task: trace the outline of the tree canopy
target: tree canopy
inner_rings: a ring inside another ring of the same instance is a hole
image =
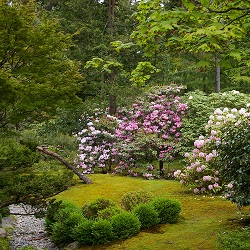
[[[189,60],[195,62],[198,68],[203,72],[207,70],[206,68],[211,66],[223,66],[225,71],[231,68],[244,68],[249,67],[249,51],[244,44],[247,40],[247,36],[249,33],[249,18],[250,4],[248,0],[242,1],[206,1],[208,0],[198,1],[185,0],[181,1],[167,1],[157,0],[149,1],[145,0],[140,2],[137,12],[133,15],[137,18],[139,24],[132,34],[132,38],[144,49],[144,54],[150,57],[164,52],[175,57],[179,54],[182,56],[187,53],[191,56]],[[226,72],[228,78],[234,81],[250,81],[244,69],[241,74],[236,69],[238,78],[237,80],[230,71]]]
[[[58,25],[56,20],[48,18],[44,13],[38,11],[33,1],[13,1],[1,0],[0,3],[0,91],[0,127],[4,127],[7,124],[17,124],[26,119],[32,119],[43,120],[54,114],[57,107],[62,106],[69,105],[77,101],[76,93],[81,89],[82,78],[78,71],[78,64],[67,58],[66,51],[70,48],[71,42],[70,36],[58,31]]]

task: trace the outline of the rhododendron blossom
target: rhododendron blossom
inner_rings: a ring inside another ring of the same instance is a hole
[[[250,113],[244,108],[238,109],[231,109],[226,108],[222,109],[216,108],[214,114],[209,116],[209,121],[205,128],[207,132],[207,136],[199,136],[199,139],[194,141],[194,148],[191,155],[189,152],[184,155],[188,163],[184,171],[178,170],[174,173],[175,177],[180,180],[181,184],[185,185],[194,184],[195,186],[193,190],[195,194],[207,192],[216,192],[222,189],[224,186],[229,189],[233,189],[233,184],[231,183],[222,186],[222,181],[219,175],[219,172],[216,168],[216,162],[218,155],[217,151],[214,149],[221,143],[221,139],[222,131],[225,126],[238,126],[245,119],[249,119]],[[198,161],[201,164],[197,164]]]
[[[120,158],[134,168],[138,168],[138,164],[150,162],[157,160],[160,162],[172,161],[175,153],[175,149],[179,142],[181,136],[180,129],[182,126],[182,122],[181,117],[187,109],[187,105],[181,102],[181,98],[175,94],[180,88],[174,85],[172,86],[162,87],[153,89],[153,92],[147,95],[143,100],[144,101],[139,100],[135,103],[129,111],[130,112],[122,111],[122,115],[126,117],[116,130],[116,134],[118,142],[117,145]],[[118,164],[117,169],[120,171],[124,171]],[[120,142],[125,141],[130,143],[124,145],[124,144]],[[137,165],[133,165],[136,160]]]

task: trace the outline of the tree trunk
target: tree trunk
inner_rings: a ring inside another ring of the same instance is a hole
[[[220,64],[219,66],[220,61],[219,57],[217,54],[215,58],[216,74],[216,81],[215,92],[218,93],[220,92]]]
[[[108,25],[110,35],[113,37],[114,31],[114,22],[113,24],[114,18],[114,12],[115,4],[115,0],[108,0],[107,5],[108,3],[107,9]]]
[[[76,169],[73,165],[69,163],[62,157],[58,154],[49,150],[46,149],[42,147],[37,146],[37,149],[42,152],[48,155],[52,156],[57,159],[62,163],[68,168],[74,172],[79,178],[80,179],[85,183],[87,184],[91,184],[93,182],[82,173]]]
[[[160,160],[159,163],[159,168],[160,176],[163,176],[163,168],[164,166],[163,161]]]
[[[107,0],[107,14],[108,30],[111,37],[112,38],[113,38],[115,29],[114,28],[115,7],[115,0]],[[110,115],[114,115],[116,112],[117,107],[116,102],[116,95],[112,94],[110,94],[109,97],[109,113]],[[115,74],[113,70],[112,71],[109,76],[109,85],[111,85],[114,83],[115,79]],[[111,89],[111,86],[110,87]]]

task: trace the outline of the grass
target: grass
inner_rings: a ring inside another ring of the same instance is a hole
[[[124,177],[116,175],[106,174],[96,174],[88,176],[94,183],[89,185],[83,184],[79,182],[74,186],[56,196],[57,200],[67,200],[81,206],[88,202],[93,201],[101,197],[107,198],[112,200],[119,205],[122,197],[126,193],[133,191],[142,191],[149,192],[154,196],[168,197],[178,199],[182,205],[182,211],[178,224],[169,224],[159,225],[147,230],[141,231],[138,235],[126,240],[119,240],[108,244],[96,246],[87,246],[78,249],[81,250],[150,250],[154,249],[189,250],[210,250],[217,249],[217,235],[224,230],[241,228],[244,218],[249,218],[250,214],[250,208],[246,207],[243,214],[238,211],[236,205],[218,196],[196,196],[191,193],[188,188],[181,187],[180,182],[169,180],[147,180],[138,178]]]

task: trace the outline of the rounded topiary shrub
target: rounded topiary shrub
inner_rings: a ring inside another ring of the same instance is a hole
[[[82,215],[81,209],[74,204],[66,201],[57,201],[59,202],[52,201],[49,205],[46,212],[45,222],[46,230],[50,232],[51,234],[53,224],[56,222],[62,221],[66,218],[67,218],[70,213],[74,211],[80,215]]]
[[[94,243],[94,241],[92,233],[92,226],[94,222],[93,220],[84,219],[80,222],[72,229],[71,236],[79,245],[93,245]]]
[[[102,244],[110,241],[114,239],[114,237],[112,229],[112,225],[110,221],[102,219],[100,219],[93,222],[91,229],[92,229],[93,241],[94,244]]]
[[[181,205],[179,201],[177,200],[172,199],[164,198],[159,197],[154,199],[151,204],[153,205],[154,209],[158,212],[160,220],[160,223],[175,223],[178,221],[179,215],[181,211]]]
[[[71,236],[71,234],[73,229],[80,221],[85,219],[81,212],[81,209],[79,209],[75,207],[66,207],[63,209],[59,210],[58,214],[55,216],[56,222],[52,224],[51,231],[51,238],[53,242],[57,245],[60,245],[70,243],[74,240]]]
[[[149,204],[140,204],[133,209],[133,213],[138,217],[141,223],[141,227],[142,229],[146,229],[151,227],[159,223],[160,221],[159,217],[158,216],[158,212],[154,209],[153,205]]]
[[[98,212],[107,208],[108,207],[116,206],[114,205],[116,204],[112,201],[108,199],[104,198],[98,198],[98,199],[90,203],[85,204],[82,208],[82,211],[85,217],[89,219],[93,219],[98,217]]]
[[[115,215],[110,218],[111,223],[113,228],[113,232],[115,237],[122,239],[128,238],[134,235],[140,231],[141,224],[139,218],[130,212],[124,211],[122,211],[122,212]]]
[[[108,207],[98,212],[98,218],[103,219],[108,219],[112,217],[114,215],[121,212],[122,210],[115,206],[111,206],[113,207]]]
[[[133,191],[123,195],[123,196],[121,200],[121,206],[124,210],[128,211],[132,211],[134,207],[138,205],[139,204],[151,202],[152,198],[151,194],[143,191]]]

